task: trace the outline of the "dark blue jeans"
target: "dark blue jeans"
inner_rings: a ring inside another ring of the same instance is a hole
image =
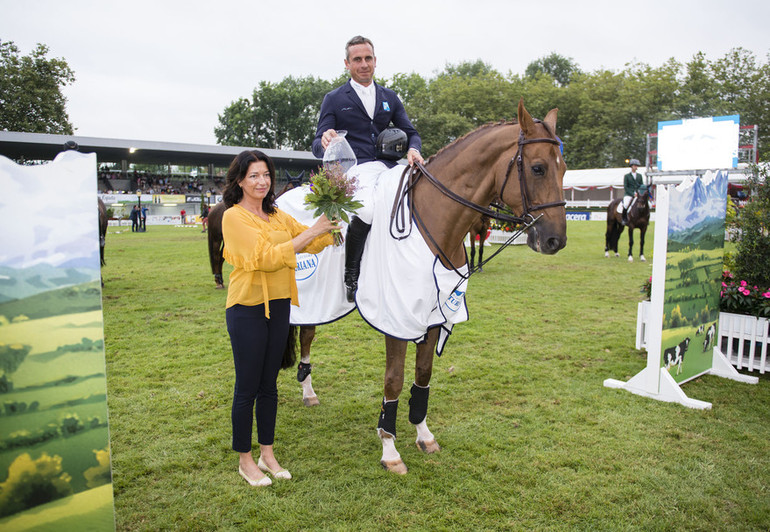
[[[256,418],[258,441],[260,445],[273,445],[277,407],[277,379],[287,341],[289,328],[290,299],[270,300],[270,319],[266,319],[264,304],[256,306],[234,305],[226,310],[226,320],[234,358],[235,374],[234,396],[231,415],[233,431],[232,448],[238,452],[249,452],[252,448],[252,419]]]

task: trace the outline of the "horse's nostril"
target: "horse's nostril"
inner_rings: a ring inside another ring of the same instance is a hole
[[[547,249],[552,252],[556,252],[564,247],[564,244],[560,238],[555,237],[547,238],[546,245]]]

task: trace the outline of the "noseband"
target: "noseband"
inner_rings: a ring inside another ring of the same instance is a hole
[[[553,207],[561,207],[566,205],[565,201],[556,201],[532,206],[530,201],[524,168],[523,149],[525,145],[537,143],[549,143],[559,146],[559,140],[547,137],[525,139],[523,130],[520,129],[517,151],[508,164],[505,177],[497,197],[502,198],[514,164],[517,168],[522,200],[522,215],[516,217],[515,213],[507,214],[500,211],[508,208],[496,204],[494,209],[474,203],[452,191],[428,171],[422,163],[416,161],[413,166],[406,167],[401,177],[398,188],[400,192],[395,199],[391,214],[391,236],[398,240],[408,237],[412,230],[405,228],[408,222],[405,218],[405,200],[409,197],[409,203],[412,207],[412,214],[424,233],[438,251],[445,263],[451,266],[459,276],[466,278],[482,267],[481,263],[467,275],[463,275],[453,266],[451,261],[432,236],[421,219],[411,199],[412,192],[416,184],[423,176],[444,195],[463,206],[496,220],[525,226],[516,233],[491,256],[483,263],[485,264],[506,247],[519,235],[534,224],[540,216],[534,217],[533,212]],[[534,123],[542,123],[548,133],[552,134],[547,125],[536,119]],[[394,221],[398,235],[393,233]],[[405,187],[404,180],[408,174],[408,180]]]

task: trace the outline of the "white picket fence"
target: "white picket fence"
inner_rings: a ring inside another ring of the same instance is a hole
[[[740,370],[758,371],[762,374],[770,370],[770,361],[768,357],[770,342],[770,319],[724,312],[720,312],[717,336],[719,340],[716,344],[733,366]],[[638,304],[636,344],[636,349],[643,349],[647,348],[650,301],[643,301]]]
[[[732,365],[738,369],[757,370],[763,374],[770,369],[770,362],[767,358],[770,341],[770,320],[765,318],[720,312],[719,327],[719,346]]]

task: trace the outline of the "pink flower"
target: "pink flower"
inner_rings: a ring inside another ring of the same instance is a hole
[[[764,296],[762,297],[769,298],[770,300],[770,290],[769,290],[761,295]]]
[[[726,287],[728,286],[723,280],[722,285],[722,287]]]
[[[740,285],[741,287],[745,287],[747,286],[747,282],[745,280],[741,280],[743,281],[740,281]]]
[[[742,287],[742,288],[737,289],[745,296],[748,296],[750,293],[751,292],[747,289]]]

